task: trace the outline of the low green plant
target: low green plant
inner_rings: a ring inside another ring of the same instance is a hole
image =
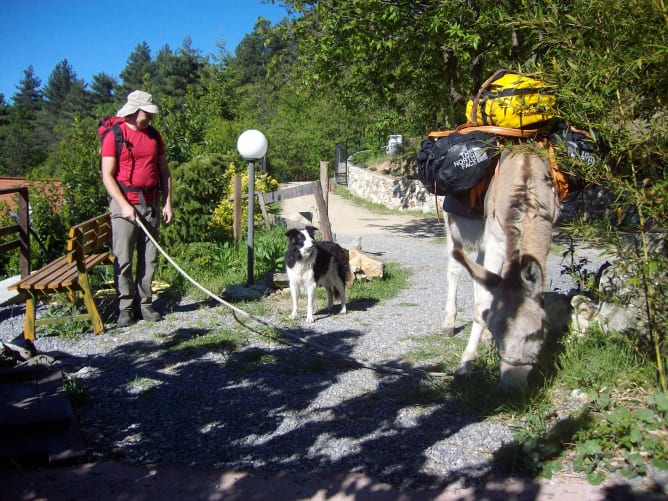
[[[254,241],[255,270],[258,277],[270,272],[283,270],[285,266],[284,259],[284,255],[286,247],[285,227],[278,225],[273,225],[271,228],[258,232]]]
[[[575,241],[569,234],[568,241],[568,245],[566,249],[562,254],[562,264],[561,275],[567,275],[573,280],[578,291],[591,291],[595,284],[595,272],[588,267],[591,264],[587,258],[583,256],[577,257]]]
[[[64,374],[63,383],[63,387],[70,401],[73,405],[83,405],[90,402],[90,392],[82,382],[79,379],[68,374]]]
[[[245,239],[237,242],[227,241],[222,243],[206,242],[198,242],[180,248],[178,255],[172,256],[175,262],[194,280],[206,289],[219,296],[227,285],[243,284],[247,282],[248,254],[248,245]],[[268,229],[258,229],[254,234],[254,281],[268,273],[282,270],[286,241],[283,227],[275,225]],[[191,295],[198,299],[207,295],[181,275],[170,263],[162,262],[158,276],[177,289],[184,295]]]
[[[48,336],[57,335],[67,339],[76,339],[84,333],[90,332],[92,325],[88,322],[77,320],[71,317],[80,313],[78,305],[68,302],[64,294],[56,294],[51,300],[48,307],[43,310],[41,314],[41,319],[50,319],[53,321],[40,326],[39,330],[39,334],[43,336]]]
[[[260,348],[254,348],[245,350],[239,352],[235,358],[231,361],[230,366],[235,369],[242,371],[251,370],[257,367],[273,364],[276,362],[276,356],[271,354]]]
[[[654,369],[651,359],[643,356],[623,336],[610,337],[599,329],[590,329],[585,338],[570,336],[563,346],[563,352],[557,358],[558,374],[537,392],[534,402],[544,402],[525,410],[521,427],[514,438],[514,448],[523,452],[506,457],[513,468],[534,474],[551,475],[560,461],[570,460],[574,470],[585,474],[591,483],[598,484],[606,478],[607,473],[618,472],[630,477],[646,475],[649,463],[661,469],[668,469],[668,433],[666,429],[668,405],[668,397],[658,389],[651,391],[642,388],[654,378]],[[574,390],[590,397],[566,416],[557,417],[554,407],[564,404]]]
[[[604,470],[610,472],[619,472],[628,478],[647,475],[648,464],[668,471],[668,432],[666,428],[668,413],[668,397],[658,389],[650,394],[637,388],[632,393],[604,392],[596,396],[589,405],[589,410],[594,416],[591,426],[577,431],[573,437],[576,445],[575,470],[586,473],[591,483],[600,483],[605,477]]]

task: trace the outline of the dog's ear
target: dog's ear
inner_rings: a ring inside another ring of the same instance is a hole
[[[289,238],[291,238],[295,236],[299,231],[293,228],[285,232],[285,235]]]
[[[305,229],[309,234],[312,239],[315,239],[315,235],[319,228],[312,226],[308,225],[310,226],[306,226]]]

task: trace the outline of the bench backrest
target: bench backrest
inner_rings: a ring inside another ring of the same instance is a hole
[[[78,264],[83,263],[85,256],[98,252],[103,246],[110,246],[112,239],[112,233],[110,213],[107,213],[97,216],[70,228],[69,233],[69,238],[67,242],[67,258],[70,263],[76,262]]]

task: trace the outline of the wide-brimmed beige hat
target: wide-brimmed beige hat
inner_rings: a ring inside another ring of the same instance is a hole
[[[122,117],[126,117],[133,114],[139,110],[142,110],[151,114],[159,114],[159,107],[153,103],[152,95],[146,92],[139,90],[135,90],[128,95],[127,102],[117,113],[117,116]]]

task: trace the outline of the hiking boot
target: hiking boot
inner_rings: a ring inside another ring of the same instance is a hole
[[[117,322],[117,327],[126,327],[131,325],[135,323],[135,319],[131,311],[127,310],[121,310]]]
[[[141,314],[143,319],[150,322],[156,322],[161,320],[161,315],[150,305],[146,305],[141,307]]]

